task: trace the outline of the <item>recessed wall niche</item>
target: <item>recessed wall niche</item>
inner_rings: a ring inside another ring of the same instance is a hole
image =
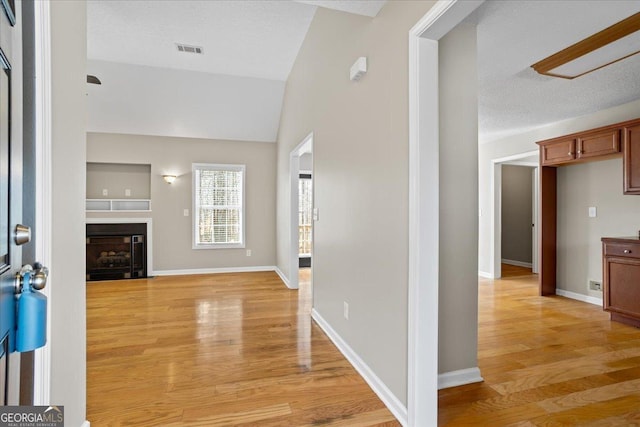
[[[87,163],[87,181],[86,185],[87,199],[150,199],[150,194],[151,164],[99,163]]]

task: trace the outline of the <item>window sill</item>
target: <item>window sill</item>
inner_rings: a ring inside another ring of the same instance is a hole
[[[220,249],[244,249],[246,244],[242,243],[238,243],[236,244],[210,244],[192,245],[192,249],[197,250]]]

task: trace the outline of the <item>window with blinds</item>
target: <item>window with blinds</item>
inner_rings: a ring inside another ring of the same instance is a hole
[[[192,168],[193,174],[193,187],[194,249],[244,247],[244,185],[245,165],[194,164]]]

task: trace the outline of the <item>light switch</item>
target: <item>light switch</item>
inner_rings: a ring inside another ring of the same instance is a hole
[[[190,216],[189,215],[189,209],[184,209],[183,211],[183,215],[186,217]]]
[[[589,217],[593,218],[597,217],[597,211],[596,207],[589,207],[588,209]]]

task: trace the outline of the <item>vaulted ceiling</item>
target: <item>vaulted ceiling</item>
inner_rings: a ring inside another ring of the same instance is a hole
[[[318,6],[326,7],[367,16],[375,16],[386,1],[304,0],[300,1],[258,0],[229,1],[225,0],[196,1],[190,0],[177,1],[139,0],[133,1],[89,0],[88,5],[88,59],[237,76],[254,77],[282,81],[286,80]],[[176,43],[202,47],[203,55],[197,55],[178,52]]]
[[[102,85],[88,85],[88,130],[92,132],[121,133],[274,142],[277,135],[285,83],[318,7],[324,7],[369,17],[375,16],[387,1],[381,0],[307,0],[293,1],[271,0],[89,0],[87,8],[87,44],[88,72],[101,79]],[[202,54],[179,52],[177,43],[201,47]]]
[[[102,79],[102,86],[89,85],[89,131],[154,134],[240,140],[275,141],[286,80],[318,7],[327,7],[373,18],[385,4],[382,0],[215,0],[209,1],[177,0],[88,0],[88,71]],[[478,25],[478,89],[480,142],[485,142],[569,118],[591,113],[640,98],[640,54],[573,80],[568,80],[538,75],[529,67],[534,63],[639,11],[640,1],[598,0],[537,1],[533,0],[501,1],[488,0],[467,20]],[[176,43],[202,47],[203,55],[179,52]],[[184,114],[185,103],[195,105],[190,114]]]

